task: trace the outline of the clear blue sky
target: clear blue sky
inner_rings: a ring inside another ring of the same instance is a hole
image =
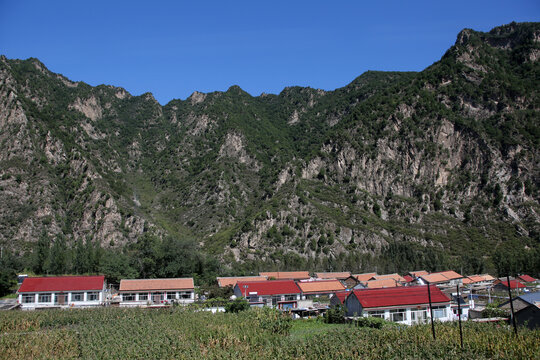
[[[279,93],[284,87],[298,85],[331,90],[345,85],[367,70],[420,71],[439,59],[454,42],[459,31],[464,28],[487,31],[496,26],[511,22],[540,21],[540,1],[504,0],[402,1],[293,1],[134,1],[70,1],[0,0],[0,53],[10,58],[37,57],[51,70],[62,74],[73,80],[86,82],[92,85],[107,84],[123,87],[135,95],[151,91],[162,105],[174,98],[186,99],[195,90],[203,92],[223,91],[236,84],[254,96],[262,92]]]

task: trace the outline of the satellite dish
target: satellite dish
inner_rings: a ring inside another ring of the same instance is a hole
[[[236,298],[236,295],[232,295],[231,297],[230,295],[230,300],[236,300],[237,296]]]

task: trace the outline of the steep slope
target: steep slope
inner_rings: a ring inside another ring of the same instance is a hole
[[[367,72],[345,87],[329,92],[308,88],[288,87],[278,95],[250,96],[235,85],[225,92],[197,93],[161,107],[149,93],[133,97],[121,88],[74,83],[47,70],[37,59],[0,61],[0,199],[0,242],[24,251],[44,231],[50,235],[63,234],[71,241],[88,237],[107,247],[118,247],[135,242],[145,233],[197,240],[203,250],[247,271],[258,268],[321,268],[357,271],[378,267],[390,271],[424,267],[462,266],[473,272],[502,266],[500,256],[511,248],[529,259],[539,249],[538,186],[539,182],[538,69],[540,26],[536,23],[506,25],[485,33],[464,29],[441,60],[420,73]]]

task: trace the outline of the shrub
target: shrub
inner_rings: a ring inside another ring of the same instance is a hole
[[[345,315],[346,309],[344,305],[337,305],[328,309],[326,313],[325,314],[324,320],[326,323],[333,324],[344,323],[345,321]]]
[[[235,299],[234,301],[228,302],[225,306],[225,311],[228,313],[239,313],[237,312],[248,310],[250,307],[249,303],[244,299]]]
[[[270,307],[266,307],[254,309],[255,319],[260,328],[272,332],[270,333],[286,335],[290,332],[289,331],[292,326],[292,318],[288,315],[276,309]]]

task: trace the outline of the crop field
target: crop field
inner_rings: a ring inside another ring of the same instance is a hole
[[[433,340],[429,324],[410,327],[388,325],[380,329],[337,324],[326,324],[319,320],[299,320],[293,321],[270,309],[245,311],[237,314],[197,312],[180,308],[156,309],[128,309],[108,308],[102,309],[36,311],[32,312],[13,311],[0,313],[0,359],[68,359],[72,358],[95,359],[338,359],[540,359],[540,331],[521,329],[517,338],[508,326],[502,325],[464,323],[464,350],[459,347],[459,330],[457,324],[436,324],[437,340]]]

